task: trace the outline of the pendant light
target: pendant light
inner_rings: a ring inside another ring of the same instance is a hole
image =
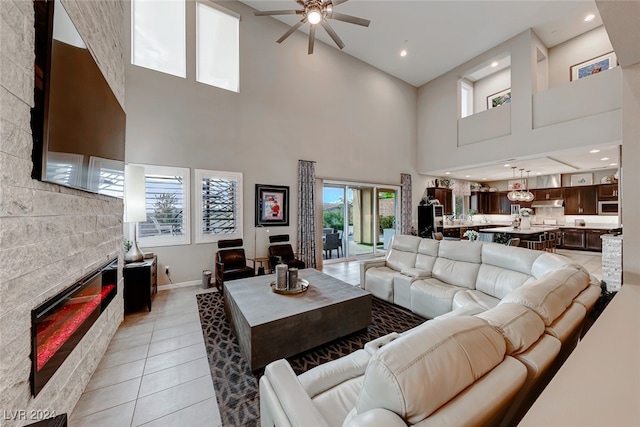
[[[523,198],[522,200],[526,202],[532,202],[535,198],[534,194],[528,189],[529,176],[530,170],[527,170],[527,179],[524,193],[523,194]]]
[[[516,189],[511,189],[507,195],[508,200],[511,201],[519,201],[519,191],[515,190]],[[512,168],[512,175],[515,181],[515,171],[516,167],[514,165]]]

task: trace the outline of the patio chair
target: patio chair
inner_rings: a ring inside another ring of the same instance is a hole
[[[224,281],[250,277],[254,276],[255,272],[253,267],[247,265],[245,253],[242,239],[233,239],[231,240],[222,240],[218,241],[218,252],[216,253],[215,274],[215,285],[219,292],[223,292]]]
[[[270,245],[268,249],[268,259],[270,271],[274,271],[276,263],[278,265],[279,260],[290,267],[301,269],[304,269],[306,266],[304,261],[300,260],[296,253],[294,252],[290,243],[286,243],[284,244],[280,244]],[[269,236],[270,243],[287,242],[289,241],[289,234],[283,235],[275,235]]]
[[[332,251],[336,249],[338,257],[340,257],[340,239],[338,233],[332,233],[326,235],[323,243],[323,247],[325,258],[328,259],[332,257]]]

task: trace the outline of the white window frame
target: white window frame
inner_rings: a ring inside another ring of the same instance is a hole
[[[239,93],[240,91],[240,58],[239,60],[240,52],[240,28],[239,30],[240,16],[238,13],[234,12],[208,0],[198,0],[196,3],[196,59],[196,81],[207,85]],[[236,48],[234,54],[237,67],[237,74],[235,78],[235,87],[227,85],[218,85],[210,81],[205,80],[203,76],[201,80],[200,71],[200,51],[206,47],[200,45],[200,30],[199,28],[200,18],[199,14],[200,10],[200,6],[207,7],[215,11],[233,18],[237,19],[237,23],[236,32],[233,37],[233,40],[229,41],[230,37],[225,37],[227,43],[235,42]]]
[[[187,13],[186,9],[188,1],[180,0],[182,4],[182,8],[179,16],[172,17],[176,24],[182,25],[182,38],[180,41],[182,45],[182,57],[174,59],[180,62],[178,67],[174,70],[162,69],[152,64],[136,61],[136,39],[138,33],[135,26],[136,10],[136,5],[141,3],[152,4],[168,4],[170,2],[174,3],[178,0],[171,0],[155,2],[151,0],[131,0],[131,20],[130,24],[131,32],[131,64],[137,66],[145,68],[182,78],[186,78],[187,68]],[[159,42],[160,47],[157,47],[154,51],[162,52],[163,47],[163,43]]]
[[[243,238],[243,174],[236,172],[215,171],[209,170],[195,169],[194,189],[195,201],[195,244],[206,243],[213,243],[221,240]],[[202,233],[203,214],[202,180],[206,178],[213,179],[223,179],[236,181],[238,190],[236,199],[237,219],[237,231],[234,233],[210,234],[206,234]]]
[[[182,179],[183,202],[182,211],[182,222],[183,230],[181,235],[165,235],[146,237],[140,237],[139,232],[141,228],[137,227],[139,245],[143,247],[153,247],[183,245],[189,245],[191,242],[190,219],[190,169],[188,168],[167,166],[136,164],[145,168],[145,180],[147,175],[157,175],[180,176]]]
[[[465,80],[461,80],[460,87],[460,91],[461,97],[460,101],[461,109],[460,114],[461,118],[465,118],[474,114],[474,88],[472,84]],[[465,106],[463,94],[466,90],[467,94],[467,102]],[[465,112],[465,107],[468,114],[464,114]]]

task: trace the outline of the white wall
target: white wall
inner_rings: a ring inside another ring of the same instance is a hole
[[[570,68],[572,66],[612,51],[614,50],[612,46],[604,26],[600,26],[584,34],[549,49],[549,81],[550,87],[556,86],[570,81]]]
[[[621,117],[620,106],[588,116],[577,113],[560,123],[555,123],[533,130],[532,96],[540,82],[537,75],[538,65],[537,50],[545,51],[537,36],[530,29],[495,47],[419,88],[418,93],[418,172],[425,174],[442,174],[445,170],[466,167],[491,165],[504,159],[540,156],[550,154],[561,149],[576,148],[606,142],[619,141],[621,137]],[[511,54],[511,81],[512,97],[509,114],[498,114],[498,108],[458,120],[457,82],[461,74],[505,51]],[[562,108],[563,99],[555,99],[558,108]],[[610,89],[615,92],[620,87],[614,83]]]
[[[488,109],[487,106],[487,97],[502,91],[511,87],[511,72],[510,68],[506,68],[474,83],[474,114]]]
[[[131,162],[239,172],[244,173],[244,247],[249,255],[253,255],[254,225],[254,184],[289,185],[291,192],[290,227],[272,227],[271,233],[289,233],[295,246],[297,219],[297,163],[299,159],[316,161],[316,173],[319,178],[400,185],[400,173],[412,173],[414,177],[414,207],[422,194],[421,179],[415,174],[416,120],[416,89],[409,85],[318,41],[313,55],[307,55],[307,37],[298,31],[281,44],[274,42],[289,28],[271,17],[254,17],[253,10],[238,2],[222,2],[224,6],[240,12],[240,93],[229,92],[195,82],[194,35],[188,31],[188,55],[187,80],[129,65],[126,69],[127,142],[126,161]],[[212,269],[216,244],[193,244],[186,246],[143,248],[158,254],[160,283],[166,283],[163,265],[170,264],[174,283],[200,279],[202,269]],[[192,30],[195,17],[193,2],[188,2],[188,27]],[[258,252],[267,252],[262,246]]]

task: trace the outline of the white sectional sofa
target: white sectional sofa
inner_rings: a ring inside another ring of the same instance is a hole
[[[442,426],[511,426],[517,423],[575,345],[586,313],[592,308],[600,294],[599,286],[592,284],[588,272],[559,255],[489,243],[475,243],[460,241],[438,241],[410,236],[395,236],[385,259],[362,262],[361,285],[377,297],[408,308],[432,320],[401,334],[393,333],[368,343],[365,348],[296,376],[286,360],[278,360],[267,366],[260,382],[261,426]]]

